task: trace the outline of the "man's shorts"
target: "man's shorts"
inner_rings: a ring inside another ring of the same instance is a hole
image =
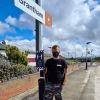
[[[62,100],[61,91],[61,84],[54,84],[49,82],[45,84],[44,98],[44,100],[53,100],[53,96],[55,96],[55,100]]]

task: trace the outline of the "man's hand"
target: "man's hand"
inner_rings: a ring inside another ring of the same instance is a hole
[[[62,85],[64,85],[67,79],[67,69],[64,69],[64,79]]]
[[[61,92],[64,86],[64,84],[62,84],[61,87]]]

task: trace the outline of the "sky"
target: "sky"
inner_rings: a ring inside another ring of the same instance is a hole
[[[41,26],[43,26],[42,37],[42,42],[43,48],[46,53],[50,53],[50,48],[47,48],[52,46],[55,44],[59,45],[61,48],[61,54],[66,57],[71,56],[75,57],[76,56],[80,57],[86,55],[86,44],[87,42],[91,42],[92,43],[88,45],[88,50],[91,51],[94,56],[100,56],[100,10],[100,0],[63,0],[63,3],[62,0],[42,0],[42,8],[46,11],[52,16],[53,22],[52,29],[49,28],[44,25]],[[19,9],[14,5],[14,0],[0,0],[0,41],[1,41],[5,40],[7,44],[15,46],[22,50],[31,50],[35,51],[35,39],[36,35],[34,29],[35,31],[35,19],[30,16]]]

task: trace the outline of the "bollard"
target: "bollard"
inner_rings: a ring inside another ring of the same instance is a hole
[[[38,80],[39,92],[39,100],[43,100],[44,95],[44,91],[45,81],[43,78],[41,78]]]
[[[44,94],[45,82],[44,74],[44,70],[42,70],[44,69],[40,70],[40,79],[38,80],[39,92],[39,100],[43,100]]]

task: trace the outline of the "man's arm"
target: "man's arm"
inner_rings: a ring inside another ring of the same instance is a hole
[[[46,67],[44,73],[45,77],[45,81],[47,81],[47,69]]]
[[[65,68],[64,71],[64,79],[62,85],[64,85],[66,81],[67,77],[67,68]]]
[[[48,73],[47,72],[47,68],[45,66],[44,74]]]

